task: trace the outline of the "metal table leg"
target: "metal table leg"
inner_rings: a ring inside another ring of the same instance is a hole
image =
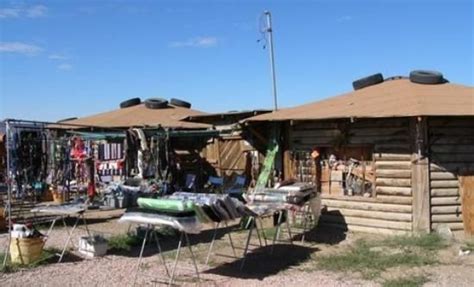
[[[244,250],[242,261],[240,268],[242,270],[244,266],[248,250],[253,229],[254,229],[255,223],[255,218],[253,218],[247,238],[246,243]]]
[[[214,229],[213,235],[209,249],[207,255],[206,259],[205,264],[208,265],[208,262],[210,258],[211,253],[213,248],[217,233],[218,228],[220,224],[220,222],[217,222]],[[235,254],[235,251],[234,252]]]
[[[186,243],[190,252],[192,259],[195,270],[196,275],[198,279],[199,282],[200,280],[200,278],[198,269],[196,261],[194,254],[192,250],[192,246],[191,246],[189,238],[187,233],[183,232],[186,240]]]
[[[164,266],[166,273],[169,279],[170,275],[169,272],[164,255],[163,254],[161,246],[159,242],[159,239],[155,230],[153,230],[154,237],[156,241],[158,250],[160,254],[160,256],[162,263]]]
[[[234,257],[237,257],[236,251],[234,246],[230,231],[228,232],[227,233],[231,247],[233,251]],[[228,229],[228,225],[227,221],[224,221],[224,222],[226,229]]]
[[[57,220],[58,220],[58,217],[56,217],[52,222],[50,227],[47,232],[46,237],[47,238],[49,238],[49,236],[53,229]]]
[[[171,286],[173,282],[177,265],[178,262],[181,249],[183,237],[183,232],[181,232],[180,235],[179,244],[178,242],[177,252],[175,258],[171,275],[168,285]]]
[[[277,229],[274,234],[272,243],[271,252],[269,253],[273,254],[275,244],[278,239],[280,231],[281,223],[283,214],[280,210],[277,223]]]
[[[76,228],[80,219],[80,217],[77,217],[76,221],[73,227],[69,233],[68,231],[68,237],[65,244],[64,245],[59,259],[58,262],[59,263],[61,262],[67,247],[68,246],[74,231]],[[63,222],[65,223],[64,219],[63,217]],[[66,228],[67,230],[67,227]]]
[[[290,224],[288,218],[288,213],[287,216],[286,225],[287,229],[290,242],[290,244],[293,244],[291,229]]]
[[[259,217],[258,216],[258,220],[260,223],[260,229],[262,232],[263,237],[265,246],[269,245],[267,244],[267,240],[264,227],[262,219]]]
[[[137,268],[134,279],[132,286],[134,286],[136,282],[140,268],[142,258],[144,249],[146,244],[147,239],[149,232],[149,228],[147,228],[144,239],[143,240],[139,256],[138,261]]]

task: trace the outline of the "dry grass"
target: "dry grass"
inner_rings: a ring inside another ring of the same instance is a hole
[[[372,279],[378,276],[383,272],[394,267],[407,267],[424,266],[434,264],[438,262],[437,255],[437,251],[447,246],[442,238],[434,234],[419,236],[404,236],[394,237],[379,241],[371,241],[359,240],[352,246],[336,254],[320,257],[316,260],[318,268],[327,270],[343,272],[348,271],[360,273],[364,279]]]

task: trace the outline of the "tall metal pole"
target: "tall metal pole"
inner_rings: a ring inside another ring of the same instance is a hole
[[[5,123],[6,129],[5,135],[6,159],[6,172],[7,194],[7,201],[8,207],[7,205],[8,215],[8,240],[6,248],[4,254],[3,267],[5,267],[7,263],[7,259],[10,254],[9,250],[11,242],[11,238],[12,222],[11,215],[12,193],[12,188],[10,164],[11,158],[10,159],[11,143],[10,135],[11,131],[10,121],[6,119]]]
[[[278,109],[277,97],[276,78],[275,68],[274,51],[273,41],[271,13],[268,11],[264,11],[264,14],[266,17],[267,26],[265,31],[267,34],[270,47],[269,53],[270,57],[271,68],[272,78],[272,83],[274,102],[274,110]]]

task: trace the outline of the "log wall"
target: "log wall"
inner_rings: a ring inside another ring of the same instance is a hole
[[[453,230],[463,230],[463,224],[460,189],[460,184],[458,178],[460,174],[474,174],[474,118],[465,118],[458,117],[454,118],[435,118],[429,119],[429,130],[430,156],[431,162],[430,166],[431,206],[431,227],[433,229],[442,224],[449,226]]]
[[[375,170],[375,197],[368,198],[357,196],[339,196],[323,194],[322,204],[327,207],[327,212],[323,213],[321,220],[322,224],[346,227],[350,230],[386,233],[399,233],[412,232],[412,182],[410,128],[409,119],[405,118],[393,119],[381,119],[359,120],[351,123],[347,120],[343,121],[319,121],[297,122],[289,127],[289,151],[309,151],[316,147],[332,147],[336,144],[343,142],[347,147],[369,146],[373,149],[372,160],[373,170]],[[283,159],[287,162],[291,162],[291,159]]]

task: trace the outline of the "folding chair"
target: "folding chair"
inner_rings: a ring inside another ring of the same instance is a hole
[[[241,175],[240,175],[238,176],[237,176],[234,183],[229,189],[225,190],[225,193],[230,194],[240,194],[244,192],[245,183],[246,181],[246,177]]]
[[[221,193],[222,191],[223,186],[224,182],[224,178],[222,177],[209,176],[208,181],[209,188],[214,192]]]
[[[188,191],[194,192],[196,188],[196,175],[194,174],[187,174],[186,177],[185,185],[183,189],[183,190]]]

